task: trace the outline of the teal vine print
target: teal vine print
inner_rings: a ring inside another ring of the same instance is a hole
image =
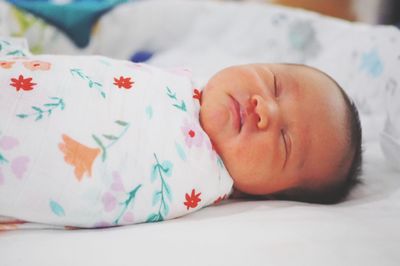
[[[172,200],[172,195],[170,187],[166,181],[165,177],[171,177],[172,173],[173,164],[169,161],[164,161],[160,164],[157,156],[154,152],[154,156],[156,161],[152,168],[151,179],[152,184],[157,178],[160,180],[161,184],[160,190],[156,190],[153,195],[152,204],[154,206],[158,204],[158,210],[155,212],[150,214],[145,222],[152,222],[163,221],[169,212],[169,207],[168,202],[170,203]]]
[[[0,152],[0,165],[3,164],[8,163],[9,162],[4,155]],[[0,130],[0,135],[2,135],[2,133]]]
[[[104,91],[103,90],[103,85],[99,82],[94,81],[88,76],[80,69],[70,69],[71,74],[74,76],[76,76],[84,80],[88,81],[88,84],[89,88],[93,88],[99,91],[99,92],[103,98],[106,98],[106,95]]]
[[[167,92],[167,96],[175,102],[173,105],[173,106],[182,111],[185,112],[187,111],[185,102],[183,101],[185,100],[180,100],[180,101],[177,99],[176,92],[172,91],[168,86],[166,88]]]
[[[4,164],[9,162],[5,157],[5,156],[1,154],[1,151],[0,153],[0,164]]]
[[[9,51],[7,53],[6,47],[11,45],[8,41],[2,40],[0,40],[0,52],[4,52],[6,54],[4,55],[11,56],[9,55],[16,56],[25,57],[26,55],[23,51],[18,49]]]
[[[43,117],[43,115],[47,113],[47,117],[48,117],[52,114],[53,110],[57,109],[64,110],[65,108],[65,103],[63,99],[62,98],[54,97],[49,97],[49,99],[53,100],[53,102],[45,103],[41,108],[36,106],[34,106],[30,107],[36,112],[29,114],[28,114],[23,113],[15,115],[18,117],[24,119],[32,116],[36,116],[35,121],[41,120]]]
[[[110,142],[106,146],[100,138],[93,134],[92,136],[95,141],[100,147],[102,151],[102,161],[105,161],[107,157],[107,149],[108,149],[121,139],[127,131],[130,125],[126,122],[121,120],[116,120],[115,123],[123,128],[119,135],[116,136],[111,134],[104,134],[102,135],[104,139],[105,139]]]
[[[50,198],[49,205],[51,210],[55,215],[60,217],[65,216],[65,212],[63,207],[57,202],[51,199]]]
[[[9,42],[4,40],[0,40],[0,51],[2,51],[3,50],[5,46],[10,46],[10,43]]]
[[[121,219],[127,210],[129,205],[134,202],[136,195],[138,191],[142,186],[140,183],[139,185],[134,188],[134,189],[129,192],[128,193],[128,197],[125,201],[121,203],[123,206],[123,207],[120,213],[116,219],[113,223],[116,225],[118,225]]]

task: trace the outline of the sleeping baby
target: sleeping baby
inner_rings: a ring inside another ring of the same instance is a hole
[[[319,203],[334,203],[342,200],[357,181],[361,160],[361,131],[356,109],[336,82],[319,70],[302,65],[284,64],[254,64],[229,67],[215,74],[202,90],[193,87],[189,71],[182,69],[166,69],[98,56],[81,56],[29,55],[18,57],[3,56],[0,60],[0,222],[34,223],[50,226],[67,226],[91,228],[160,221],[181,216],[231,197],[244,196],[248,197],[277,198]]]

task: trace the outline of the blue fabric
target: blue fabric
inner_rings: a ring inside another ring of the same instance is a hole
[[[84,47],[90,42],[90,34],[93,26],[99,17],[117,5],[129,1],[127,0],[71,0],[65,4],[57,4],[50,0],[7,0],[17,7],[29,12],[43,19],[47,22],[55,26],[66,33],[78,47]]]
[[[131,61],[135,63],[139,63],[148,61],[153,55],[153,52],[143,50],[135,52],[131,57],[130,60]]]

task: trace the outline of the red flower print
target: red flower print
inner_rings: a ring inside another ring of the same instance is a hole
[[[195,135],[195,131],[191,130],[189,130],[188,134],[192,139]]]
[[[201,147],[203,143],[203,137],[201,133],[201,129],[198,124],[194,123],[196,122],[184,120],[184,124],[181,128],[181,130],[184,136],[186,144],[190,148],[193,146]]]
[[[194,89],[194,91],[193,98],[198,100],[201,105],[202,91],[197,90],[199,89]]]
[[[20,89],[27,91],[32,90],[36,83],[32,83],[32,78],[24,78],[23,75],[19,75],[18,79],[15,78],[11,78],[12,83],[9,84],[14,87],[15,87],[17,91],[22,90]]]
[[[227,195],[225,194],[221,197],[220,195],[214,202],[215,205],[220,203],[222,201],[226,199],[227,197]]]
[[[188,211],[190,209],[188,208],[193,208],[197,207],[198,203],[199,202],[201,201],[200,197],[201,193],[197,193],[196,195],[195,189],[192,189],[191,194],[190,196],[188,193],[186,193],[185,198],[186,198],[186,202],[184,202],[184,204],[187,208]]]
[[[122,76],[120,76],[119,79],[115,78],[114,79],[115,82],[113,84],[117,86],[119,87],[117,88],[122,88],[122,87],[126,89],[130,89],[134,83],[135,82],[131,81],[131,77],[127,77],[125,78]]]

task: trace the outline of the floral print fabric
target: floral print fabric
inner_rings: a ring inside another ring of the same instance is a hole
[[[135,223],[160,221],[184,215],[225,199],[232,189],[232,180],[212,147],[210,140],[200,126],[198,116],[201,91],[193,87],[190,78],[177,72],[98,56],[85,57],[71,56],[28,56],[0,56],[0,219],[0,230],[22,228],[40,224],[65,228],[114,226]]]

